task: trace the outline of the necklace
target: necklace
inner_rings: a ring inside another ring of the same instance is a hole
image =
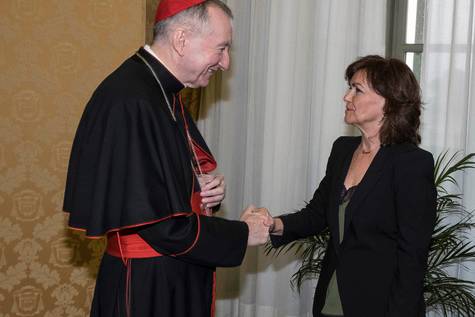
[[[169,101],[165,91],[161,82],[155,72],[151,66],[142,55],[141,55],[137,52],[136,54],[144,63],[149,69],[154,77],[156,81],[159,85],[161,89],[162,93],[164,97],[170,113],[174,121],[176,122],[176,118],[174,113],[171,107],[170,101]]]
[[[366,155],[373,153],[374,151],[378,152],[377,151],[380,147],[380,145],[375,146],[377,147],[371,148],[368,150],[364,150],[362,145],[360,145],[360,150],[361,154]]]
[[[175,122],[177,121],[173,110],[170,102],[168,98],[161,82],[155,72],[151,66],[142,55],[140,55],[137,51],[136,55],[144,62],[144,64],[148,67],[157,83],[158,83],[160,87],[170,113],[172,117]],[[186,118],[183,116],[185,127],[186,138],[191,149],[192,154],[198,168],[199,175],[203,175],[196,151],[191,136],[190,136],[186,122]],[[190,160],[191,167],[195,175],[198,176],[192,160]],[[185,110],[181,109],[183,113],[183,111]]]

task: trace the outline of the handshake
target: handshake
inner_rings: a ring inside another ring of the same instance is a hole
[[[249,231],[248,242],[248,246],[256,246],[264,244],[269,240],[269,235],[273,230],[275,223],[275,219],[270,215],[269,211],[265,208],[257,208],[253,205],[249,205],[243,212],[240,218],[240,220],[244,222],[248,225]]]

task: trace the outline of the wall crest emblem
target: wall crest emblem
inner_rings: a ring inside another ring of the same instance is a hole
[[[80,53],[76,46],[71,43],[67,42],[57,44],[53,50],[53,59],[54,67],[57,73],[64,75],[71,75],[76,73],[79,67]]]
[[[71,266],[79,261],[80,261],[80,241],[65,237],[64,237],[57,240],[51,244],[51,249],[50,262],[59,267],[67,267]]]
[[[14,0],[16,1],[11,1],[13,2],[12,11],[17,18],[25,21],[29,21],[33,20],[38,17],[39,13],[39,9],[38,11],[40,5],[38,0]]]
[[[33,286],[25,286],[14,292],[13,293],[14,302],[13,300],[12,314],[13,313],[19,316],[32,316],[37,314],[43,310],[44,306],[42,296],[42,292],[40,289]]]
[[[16,219],[23,221],[33,221],[38,219],[42,216],[43,212],[42,207],[42,196],[38,192],[28,189],[19,192],[13,195],[14,206],[13,210],[13,214]]]
[[[40,98],[39,94],[35,91],[31,90],[24,90],[17,93],[13,96],[13,115],[18,121],[27,123],[32,122],[36,122],[41,118]]]
[[[67,169],[70,154],[71,144],[70,142],[64,141],[65,142],[60,142],[55,145],[52,150],[53,152],[53,165],[56,170],[58,170],[63,171]]]

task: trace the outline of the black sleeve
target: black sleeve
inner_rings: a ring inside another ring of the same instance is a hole
[[[435,223],[436,211],[436,191],[434,183],[434,162],[431,154],[422,150],[418,150],[403,154],[396,162],[394,171],[396,207],[398,225],[397,272],[393,282],[388,308],[387,316],[393,317],[400,316],[414,317],[419,315],[423,299],[423,282],[427,264],[429,246]]]
[[[228,267],[240,265],[244,257],[247,246],[248,232],[248,227],[245,222],[228,220],[216,217],[198,216],[194,215],[188,216],[176,217],[150,225],[139,230],[138,234],[160,254],[176,256],[186,261],[201,265],[213,267]]]
[[[331,182],[331,176],[332,172],[330,167],[334,162],[337,150],[337,148],[341,142],[339,142],[340,138],[334,142],[327,164],[325,176],[320,183],[311,200],[303,209],[295,213],[279,216],[283,223],[284,227],[283,236],[271,235],[271,240],[273,247],[278,247],[298,239],[304,238],[318,234],[327,227],[326,212],[330,192]]]
[[[318,234],[326,228],[327,224],[325,213],[328,194],[328,177],[326,176],[321,182],[312,199],[303,209],[295,213],[279,216],[283,223],[284,227],[283,236],[271,235],[271,240],[273,247],[278,247],[298,239],[304,238]]]

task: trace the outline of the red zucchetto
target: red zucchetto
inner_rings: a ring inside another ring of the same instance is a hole
[[[157,8],[155,22],[158,22],[166,19],[178,13],[187,9],[192,6],[197,5],[204,2],[206,0],[161,0]]]

